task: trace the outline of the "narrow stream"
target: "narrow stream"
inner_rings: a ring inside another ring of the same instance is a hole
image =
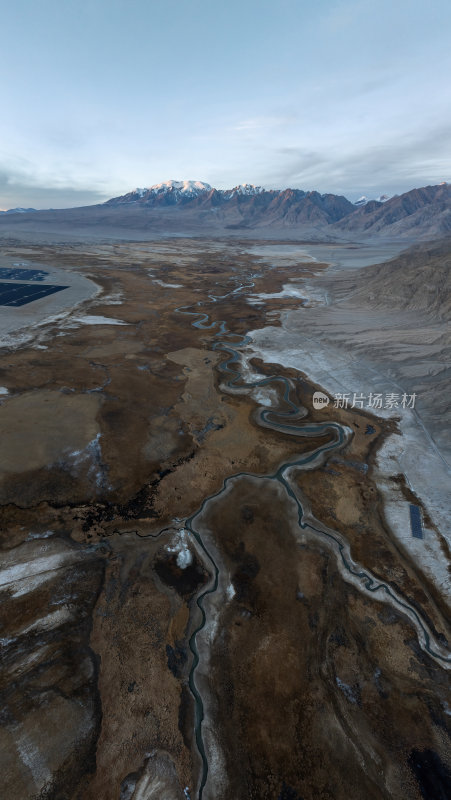
[[[280,374],[251,381],[244,381],[240,367],[242,358],[238,349],[251,341],[250,337],[229,332],[225,321],[210,321],[210,315],[202,311],[187,310],[193,306],[175,308],[176,311],[197,318],[191,324],[199,330],[212,330],[217,327],[213,349],[224,352],[226,356],[217,367],[227,378],[223,389],[231,391],[244,390],[276,384],[283,389],[283,403],[287,410],[259,407],[256,413],[256,419],[259,424],[272,430],[304,438],[329,434],[326,443],[303,455],[281,465],[273,475],[256,476],[251,473],[240,472],[227,478],[218,492],[204,500],[200,508],[185,522],[185,526],[192,534],[211,567],[212,579],[207,589],[198,596],[196,602],[201,614],[201,621],[191,636],[189,645],[193,658],[189,679],[189,686],[195,701],[195,734],[197,747],[202,761],[202,774],[197,796],[201,800],[207,780],[209,767],[202,732],[202,724],[204,717],[204,705],[195,678],[200,658],[196,639],[206,624],[205,597],[218,591],[219,569],[212,556],[208,551],[196,526],[196,519],[203,511],[207,503],[211,503],[228,489],[230,482],[242,477],[259,477],[276,481],[282,485],[288,497],[297,504],[299,531],[307,531],[331,546],[336,554],[341,574],[361,591],[393,606],[415,626],[420,646],[443,667],[451,669],[451,654],[434,636],[420,614],[391,588],[355,562],[352,558],[349,545],[342,535],[326,527],[306,513],[291,474],[297,470],[314,468],[323,462],[327,454],[342,448],[350,439],[353,431],[336,422],[292,424],[306,416],[306,410],[293,401],[294,382]],[[232,291],[222,296],[209,295],[209,299],[214,302],[252,287],[251,283],[238,286]],[[224,341],[224,337],[234,337],[234,343]],[[204,305],[200,300],[198,306]]]

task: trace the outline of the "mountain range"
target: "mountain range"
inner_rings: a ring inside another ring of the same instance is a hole
[[[268,190],[249,184],[240,185],[228,190],[219,190],[199,181],[168,181],[145,189],[137,189],[125,195],[108,200],[105,205],[114,208],[130,206],[149,209],[174,206],[185,211],[197,209],[201,211],[209,210],[227,216],[239,216],[238,221],[229,221],[228,227],[255,227],[276,225],[281,223],[285,226],[301,226],[306,224],[334,226],[337,230],[378,233],[384,230],[394,235],[401,235],[416,228],[423,230],[433,229],[432,233],[445,233],[451,230],[451,185],[445,183],[413,190],[391,198],[382,194],[376,201],[363,198],[352,204],[345,196],[296,189]]]
[[[108,200],[105,205],[109,207],[123,207],[132,206],[150,209],[172,206],[177,206],[186,210],[209,210],[230,215],[237,211],[243,227],[266,222],[270,224],[279,220],[284,220],[290,224],[311,221],[328,224],[340,220],[354,209],[354,205],[344,197],[331,194],[320,194],[315,191],[306,192],[298,189],[268,190],[249,184],[240,185],[228,190],[218,190],[203,182],[186,181],[182,182],[169,180],[146,189],[137,189],[125,195]]]
[[[0,210],[0,215],[7,215],[21,213],[31,213],[36,211],[36,209],[32,208],[25,208],[17,207],[12,209],[4,210]]]
[[[358,231],[375,234],[385,231],[393,236],[402,235],[415,232],[433,236],[448,233],[451,229],[451,184],[442,183],[437,185],[414,189],[401,195],[393,197],[383,203],[376,201],[370,201],[356,211],[345,220],[340,221],[338,227],[344,231]]]
[[[306,237],[330,240],[385,237],[425,239],[449,233],[451,229],[451,185],[444,183],[412,190],[390,198],[382,196],[377,200],[362,199],[355,204],[342,195],[297,189],[267,190],[249,183],[226,190],[217,189],[202,181],[179,181],[171,180],[146,188],[139,188],[101,204],[79,208],[39,211],[28,209],[15,209],[0,215],[0,231],[20,225],[22,229],[31,231],[70,228],[97,228],[107,231],[114,229],[117,235],[122,231],[156,233],[201,233],[211,234],[241,232],[244,236],[256,229],[263,235]]]

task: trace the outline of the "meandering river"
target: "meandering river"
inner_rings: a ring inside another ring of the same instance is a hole
[[[280,375],[244,379],[240,348],[248,344],[251,338],[228,331],[226,321],[210,321],[210,315],[199,308],[205,304],[200,300],[196,306],[179,307],[175,311],[196,318],[190,323],[199,330],[216,330],[213,348],[223,353],[225,357],[216,368],[224,375],[223,390],[232,392],[253,390],[258,387],[277,386],[282,389],[283,409],[259,407],[256,412],[257,423],[270,429],[301,438],[327,435],[327,442],[282,465],[272,475],[258,476],[241,472],[227,478],[218,492],[204,500],[201,506],[185,523],[185,528],[191,532],[211,569],[212,579],[195,600],[200,611],[200,621],[190,638],[189,644],[193,657],[189,680],[190,689],[194,698],[196,711],[195,732],[197,746],[202,762],[202,773],[197,796],[201,800],[207,780],[209,767],[203,736],[204,703],[196,681],[200,657],[197,640],[207,621],[205,599],[218,590],[219,568],[204,542],[196,523],[208,505],[215,502],[228,488],[231,482],[244,477],[264,478],[278,482],[286,493],[287,501],[295,503],[297,508],[299,532],[307,532],[334,550],[342,577],[364,593],[391,605],[408,619],[415,628],[420,647],[444,668],[451,668],[451,654],[434,635],[421,615],[396,591],[353,560],[349,544],[341,534],[327,527],[311,515],[302,498],[294,478],[297,471],[317,468],[329,454],[342,448],[350,439],[352,431],[334,420],[322,423],[301,422],[307,412],[294,398],[294,381]],[[253,287],[253,282],[239,285],[225,296],[209,295],[209,301],[214,302]]]

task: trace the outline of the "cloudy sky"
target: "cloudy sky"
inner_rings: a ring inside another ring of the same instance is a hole
[[[399,193],[417,186],[451,180],[451,5],[448,0],[234,0],[16,0],[0,0],[1,22],[0,209],[18,206],[59,207],[96,203],[139,186],[148,186],[166,179],[200,179],[224,189],[246,181],[270,188],[294,187],[342,193],[354,200],[362,194]]]

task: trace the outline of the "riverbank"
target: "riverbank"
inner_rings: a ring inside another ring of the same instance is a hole
[[[448,602],[451,598],[449,586],[449,560],[451,541],[451,505],[449,491],[451,476],[446,429],[434,414],[434,404],[441,405],[441,383],[435,396],[422,378],[430,365],[432,343],[446,350],[446,344],[439,338],[444,330],[443,324],[407,310],[372,311],[353,302],[352,291],[343,292],[343,284],[350,281],[349,272],[337,265],[316,279],[307,281],[304,288],[307,300],[301,309],[283,311],[280,315],[280,327],[269,326],[251,331],[252,342],[247,346],[247,355],[297,369],[332,397],[348,397],[350,404],[353,397],[392,396],[398,400],[392,408],[367,409],[376,416],[398,422],[399,434],[393,433],[378,454],[375,465],[378,485],[383,496],[387,524],[402,546],[421,567]],[[423,505],[423,540],[418,540],[411,534],[409,504],[400,478],[403,474],[413,501]],[[416,408],[403,408],[401,402],[403,393],[416,398]],[[302,294],[303,284],[298,281],[296,291]]]

